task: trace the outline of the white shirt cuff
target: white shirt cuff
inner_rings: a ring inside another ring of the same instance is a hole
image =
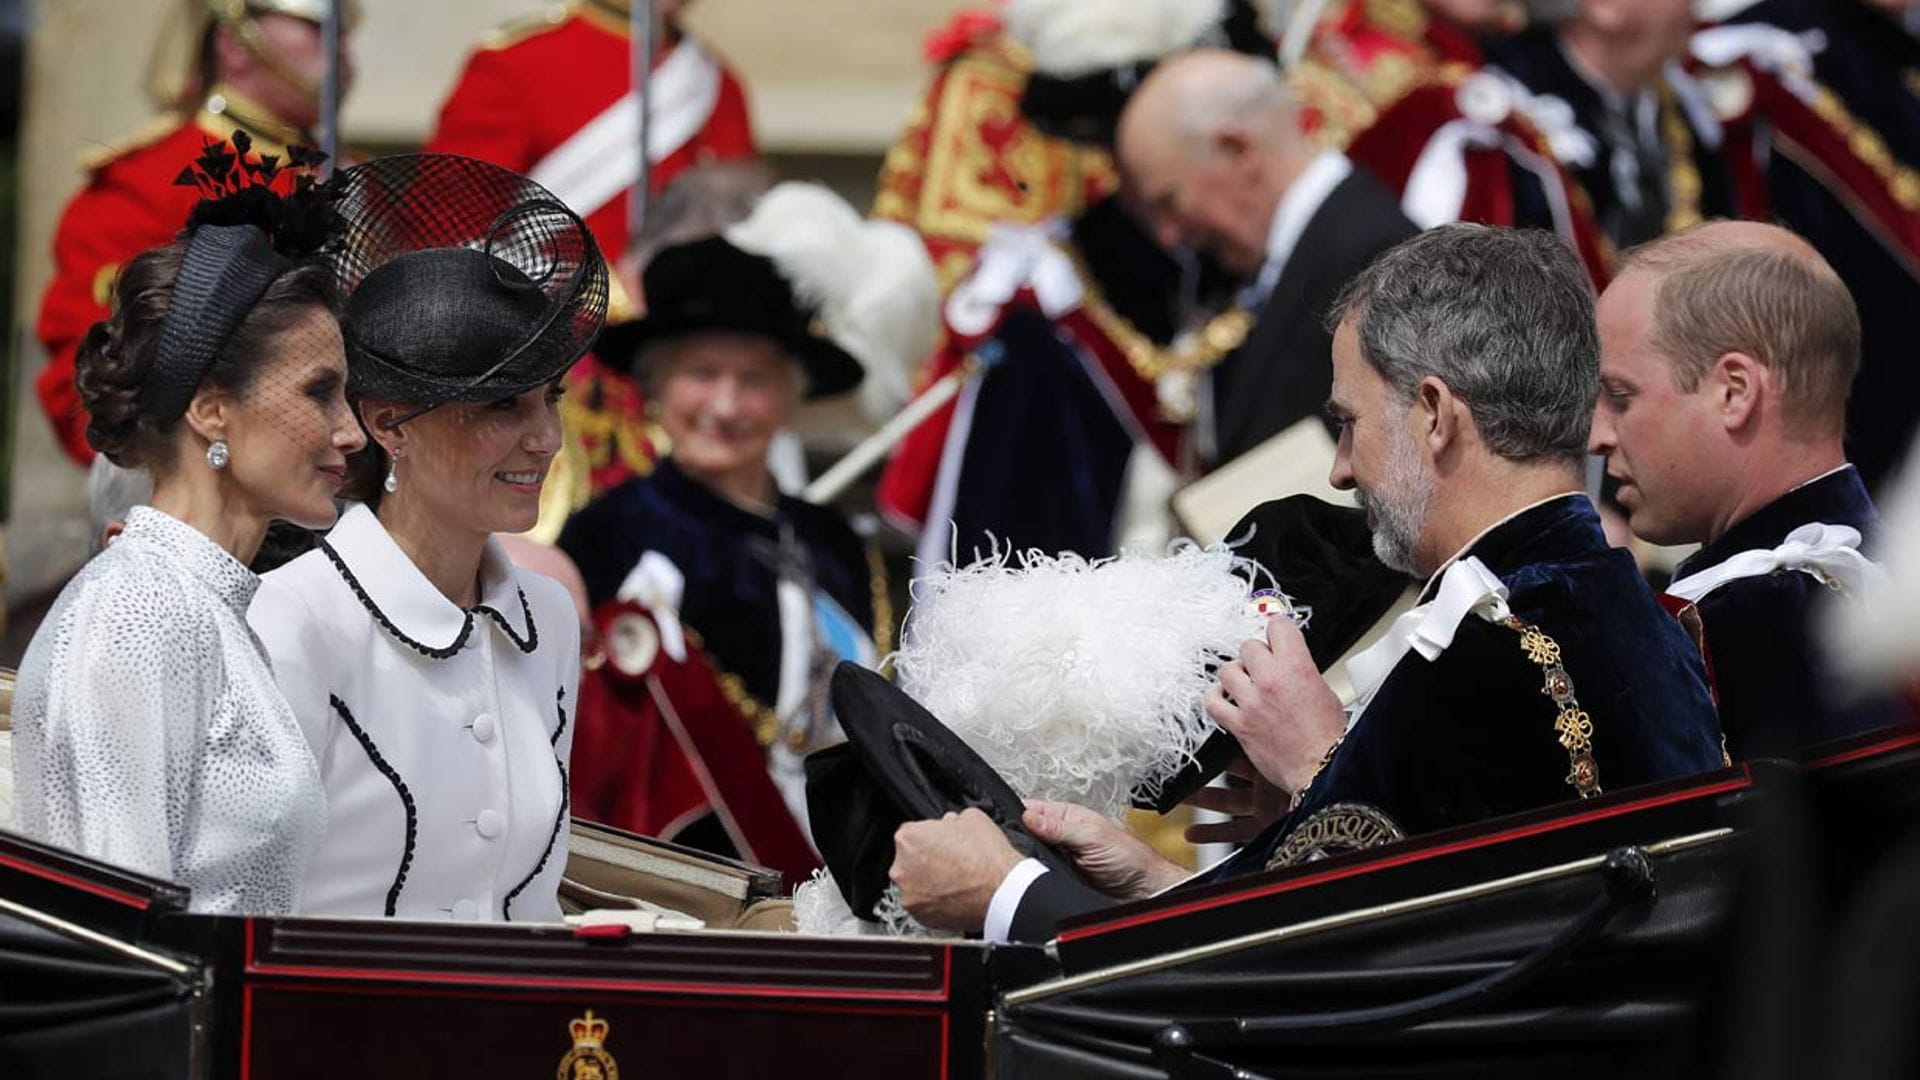
[[[998,944],[1006,944],[1010,939],[1012,922],[1022,899],[1034,881],[1049,871],[1035,858],[1025,858],[1012,869],[993,893],[985,919],[983,933],[986,940]]]

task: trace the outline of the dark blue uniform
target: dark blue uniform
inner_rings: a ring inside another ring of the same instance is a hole
[[[777,602],[782,526],[789,527],[815,584],[833,598],[861,628],[871,630],[873,622],[872,578],[862,542],[834,511],[782,495],[772,519],[744,510],[687,476],[667,457],[648,476],[633,478],[601,495],[570,518],[557,543],[581,569],[590,602],[596,608],[610,599],[644,552],[655,551],[669,559],[686,578],[679,618],[703,638],[707,653],[718,667],[738,676],[754,699],[769,705],[776,700],[781,656],[781,629]]]
[[[1452,645],[1430,662],[1411,652],[1382,681],[1360,718],[1292,811],[1234,857],[1197,880],[1205,883],[1265,869],[1276,859],[1290,863],[1576,799],[1568,756],[1555,725],[1560,709],[1542,692],[1546,670],[1524,650],[1520,632],[1470,615],[1457,629]],[[1662,609],[1626,552],[1609,547],[1590,501],[1571,494],[1530,509],[1491,530],[1468,551],[1505,584],[1512,615],[1552,637],[1580,708],[1588,714],[1598,782],[1608,792],[1711,770],[1724,765],[1720,733],[1700,656],[1678,623]],[[1012,926],[1017,940],[1045,940],[1059,919],[1106,903],[1064,875],[1046,874],[1023,897]]]
[[[1803,572],[1785,571],[1730,581],[1701,598],[1695,606],[1701,617],[1729,751],[1737,760],[1777,753],[1899,722],[1902,715],[1880,704],[1835,709],[1822,695],[1828,685],[1813,637],[1814,613],[1830,599],[1830,590],[1819,580]],[[1857,471],[1851,466],[1791,491],[1732,527],[1725,535],[1681,564],[1676,580],[1716,566],[1744,551],[1776,549],[1795,528],[1812,523],[1849,526],[1869,536],[1878,516]]]

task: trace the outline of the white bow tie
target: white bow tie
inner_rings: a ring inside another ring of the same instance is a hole
[[[1849,526],[1812,523],[1795,528],[1778,548],[1743,551],[1718,564],[1673,582],[1667,589],[1668,594],[1694,603],[1731,581],[1785,571],[1803,572],[1826,584],[1855,596],[1878,588],[1884,578],[1884,570],[1859,552],[1861,532]]]
[[[1348,724],[1350,730],[1387,676],[1411,650],[1431,662],[1451,645],[1459,625],[1471,614],[1495,623],[1509,616],[1507,587],[1477,558],[1467,557],[1454,562],[1442,575],[1434,598],[1398,616],[1381,640],[1347,660],[1347,673],[1356,693]]]

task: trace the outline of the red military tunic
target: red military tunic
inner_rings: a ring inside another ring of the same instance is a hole
[[[441,112],[437,129],[424,149],[478,157],[529,175],[547,158],[632,90],[626,16],[586,2],[555,7],[547,14],[494,33],[475,50]],[[721,64],[718,89],[710,113],[692,136],[654,165],[650,186],[659,191],[684,169],[702,162],[751,159],[756,154],[744,90],[735,75]],[[625,196],[591,207],[578,207],[609,260],[617,259],[626,249],[628,220]],[[691,44],[684,38],[663,48],[655,64],[660,65],[673,50]]]
[[[476,156],[541,180],[540,167],[631,92],[631,52],[626,13],[582,0],[497,30],[476,48],[444,106],[426,151]],[[569,514],[596,494],[648,470],[657,449],[645,420],[643,396],[630,378],[589,355],[569,373],[565,445],[548,488],[537,537],[551,541]],[[692,49],[702,64],[716,65],[718,85],[705,116],[676,114],[672,126],[689,135],[653,165],[649,187],[657,192],[688,167],[711,161],[751,160],[756,154],[745,94],[735,75],[688,38],[668,42],[656,59],[656,81],[676,49]],[[568,190],[555,190],[584,217],[609,262],[618,261],[628,246],[627,191],[597,193],[589,206]]]
[[[234,106],[220,113],[204,110],[192,117],[170,115],[159,119],[142,134],[82,160],[88,172],[86,184],[66,207],[52,240],[56,271],[42,299],[35,333],[50,357],[36,379],[36,393],[63,448],[78,464],[90,464],[94,454],[86,439],[88,417],[75,384],[75,356],[80,343],[93,324],[107,317],[113,282],[123,263],[145,251],[172,242],[201,195],[197,188],[174,185],[174,180],[208,142],[227,139],[237,128]],[[260,112],[236,103],[260,154],[285,156],[284,143],[298,134],[280,124],[250,119]]]

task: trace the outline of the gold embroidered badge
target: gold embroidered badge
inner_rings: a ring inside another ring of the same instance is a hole
[[[1318,859],[1372,848],[1404,839],[1404,832],[1383,811],[1370,805],[1356,802],[1342,802],[1329,805],[1311,815],[1294,828],[1266,864],[1268,869],[1297,865]]]
[[[597,1018],[589,1009],[583,1017],[573,1019],[568,1025],[574,1046],[560,1061],[556,1074],[556,1080],[618,1080],[618,1068],[614,1058],[604,1047],[610,1026],[606,1020]]]

